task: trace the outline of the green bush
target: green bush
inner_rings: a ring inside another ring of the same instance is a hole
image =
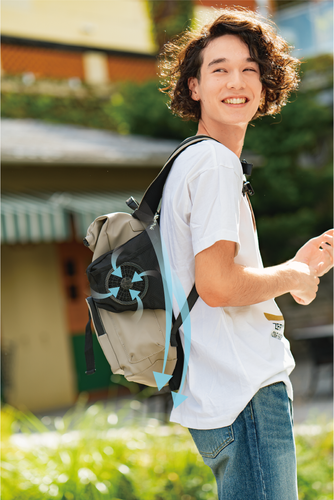
[[[154,81],[150,81],[140,85],[135,85],[132,83],[124,83],[111,98],[111,103],[110,114],[113,120],[117,125],[117,130],[122,133],[127,133],[152,136],[153,137],[182,139],[197,132],[197,125],[192,122],[185,122],[171,113],[167,107],[167,97],[158,90],[158,82]]]
[[[186,0],[175,0],[171,3],[170,0],[161,0],[158,2],[155,0],[147,0],[146,2],[151,21],[151,29],[153,37],[159,49],[169,40],[185,30],[189,27],[193,18],[194,10],[193,2]]]
[[[296,436],[296,445],[298,469],[299,500],[333,500],[333,429],[332,424],[327,424],[327,431],[326,425],[320,426],[319,425],[309,426],[309,434]],[[323,427],[326,431],[320,431]]]
[[[199,455],[187,430],[175,425],[162,425],[155,419],[141,419],[142,408],[139,401],[134,401],[116,412],[112,409],[97,403],[85,409],[81,403],[62,418],[57,416],[53,421],[44,418],[44,424],[32,415],[19,412],[8,406],[4,407],[2,413],[2,500],[194,500],[216,500],[216,487],[214,477]],[[331,424],[304,427],[312,433],[296,436],[298,466],[299,500],[328,500],[332,498],[333,431]]]
[[[13,93],[5,92],[1,94],[2,108],[1,113],[2,117],[21,119],[29,118],[42,120],[53,123],[70,124],[83,126],[93,128],[115,130],[116,126],[108,112],[108,103],[105,104],[104,101],[95,96],[89,96],[84,99],[76,97],[59,97],[48,95],[43,95],[24,93]]]
[[[24,119],[29,118],[42,120],[54,123],[78,125],[93,128],[115,131],[122,134],[138,134],[156,137],[182,139],[196,132],[196,124],[189,122],[184,122],[171,114],[166,105],[166,97],[158,89],[158,82],[154,80],[139,84],[127,82],[119,85],[118,89],[113,91],[110,96],[100,97],[89,91],[85,98],[71,96],[63,97],[25,93],[3,92],[1,96],[2,102],[1,117]]]
[[[294,253],[311,237],[315,236],[332,227],[332,190],[333,180],[332,157],[332,110],[318,103],[314,93],[299,93],[293,102],[284,108],[279,118],[266,117],[255,121],[253,126],[249,126],[246,136],[245,147],[264,157],[264,165],[260,168],[255,168],[250,179],[256,194],[251,200],[256,217],[263,258],[265,265],[272,265],[293,257]]]
[[[211,472],[204,464],[198,454],[187,430],[177,426],[161,426],[156,419],[148,419],[145,426],[117,427],[117,417],[115,413],[103,409],[102,405],[96,404],[82,412],[74,411],[71,415],[55,419],[53,431],[48,434],[44,434],[48,429],[31,415],[24,415],[8,407],[3,409],[5,428],[2,449],[2,500],[103,500],[215,500],[215,481]],[[23,434],[16,434],[16,441],[11,440],[8,434],[8,427],[10,419],[17,430],[22,430]]]

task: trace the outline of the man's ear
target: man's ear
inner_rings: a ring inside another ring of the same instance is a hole
[[[198,91],[198,81],[196,77],[190,77],[188,80],[188,86],[190,93],[191,98],[195,101],[199,101],[200,99]]]

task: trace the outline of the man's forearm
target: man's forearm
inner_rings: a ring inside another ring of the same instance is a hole
[[[288,263],[262,269],[252,268],[234,264],[227,269],[217,270],[215,274],[212,273],[211,280],[207,280],[205,286],[201,285],[197,288],[200,295],[206,303],[212,307],[234,307],[251,305],[265,301],[282,295],[289,292],[293,293],[297,296],[303,295],[303,301],[310,302],[315,298],[317,288],[316,283],[317,278],[313,276],[307,265],[296,262],[290,261]]]

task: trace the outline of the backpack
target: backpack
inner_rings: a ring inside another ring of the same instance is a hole
[[[184,381],[187,366],[184,362],[184,353],[179,334],[179,327],[185,322],[198,297],[195,284],[184,303],[178,304],[181,312],[175,320],[172,310],[173,287],[168,260],[160,232],[158,207],[162,196],[164,184],[176,158],[187,147],[198,142],[213,138],[203,135],[198,135],[184,140],[171,155],[158,175],[147,189],[140,203],[131,197],[126,202],[129,207],[134,210],[132,214],[124,213],[113,213],[100,216],[89,226],[83,243],[93,251],[93,259],[86,272],[91,289],[91,296],[86,299],[89,311],[89,320],[86,327],[85,340],[86,374],[93,374],[95,369],[91,323],[92,320],[98,341],[110,365],[113,374],[120,374],[130,381],[160,389],[168,383],[171,390],[176,391]]]

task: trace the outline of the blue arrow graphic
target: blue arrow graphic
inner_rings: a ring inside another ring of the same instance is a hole
[[[109,288],[109,293],[103,294],[102,294],[91,289],[91,296],[97,299],[104,299],[114,295],[116,298],[119,290],[119,287],[115,287],[113,288]]]
[[[121,268],[119,267],[115,269],[113,267],[114,271],[112,273],[113,275],[121,278],[123,277],[122,275]]]
[[[178,304],[183,304],[181,311],[181,315],[183,324],[184,342],[184,362],[182,376],[180,386],[178,393],[172,391],[172,395],[175,408],[181,404],[187,397],[182,394],[182,392],[185,381],[186,374],[189,362],[191,342],[191,327],[190,314],[186,295],[180,282],[177,276],[174,276],[174,293]]]
[[[140,275],[139,276],[137,272],[135,272],[133,276],[132,281],[133,283],[137,282],[142,281],[142,279]]]
[[[165,349],[162,373],[154,372],[155,379],[159,390],[166,385],[172,376],[164,373],[166,366],[167,359],[170,342],[170,338],[172,322],[172,305],[173,289],[172,276],[167,251],[163,239],[159,230],[154,230],[155,225],[146,227],[146,232],[151,241],[154,248],[161,272],[163,286],[165,299],[166,321],[166,326]],[[175,408],[182,403],[186,398],[181,392],[184,385],[190,355],[191,333],[191,328],[188,304],[181,284],[177,280],[178,297],[176,297],[177,302],[181,311],[181,315],[183,322],[183,327],[185,342],[185,359],[180,388],[178,393],[172,393]],[[142,208],[147,213],[151,213],[148,205]]]
[[[97,299],[104,299],[109,297],[113,294],[111,292],[104,294],[99,293],[95,291],[92,289],[91,288],[91,293],[92,297],[93,297]]]
[[[109,289],[111,295],[114,295],[115,299],[116,298],[120,287],[114,287]]]
[[[111,258],[111,265],[114,271],[113,274],[115,274],[117,276],[122,277],[122,275],[115,272],[117,269],[117,259],[121,252],[122,252],[122,248],[119,248],[112,253]],[[120,269],[118,271],[120,274]]]
[[[136,291],[136,290],[129,289],[130,294],[132,299],[133,300],[137,298],[138,298],[138,297],[140,293],[140,291]]]
[[[170,267],[166,249],[161,236],[159,230],[150,230],[148,227],[146,230],[147,234],[151,241],[154,248],[161,272],[162,279],[165,299],[166,323],[165,348],[162,373],[157,372],[153,372],[159,391],[168,383],[172,376],[164,373],[166,366],[170,342],[170,338],[172,322],[172,280]],[[152,273],[152,271],[148,271],[147,274]]]
[[[160,234],[160,241],[156,242],[154,246],[161,271],[165,300],[166,322],[165,347],[162,372],[153,372],[157,384],[158,390],[161,390],[169,381],[173,376],[165,373],[166,366],[170,344],[170,340],[172,324],[172,300],[173,292],[171,271],[167,254],[167,250]]]
[[[137,309],[132,317],[134,321],[138,321],[140,320],[143,313],[143,303],[140,298],[141,297],[137,296],[136,299],[138,303],[137,308]]]
[[[147,270],[149,271],[144,271],[138,275],[141,277],[144,276],[151,276],[157,278],[158,278],[160,277],[160,273],[158,271],[154,270]]]

